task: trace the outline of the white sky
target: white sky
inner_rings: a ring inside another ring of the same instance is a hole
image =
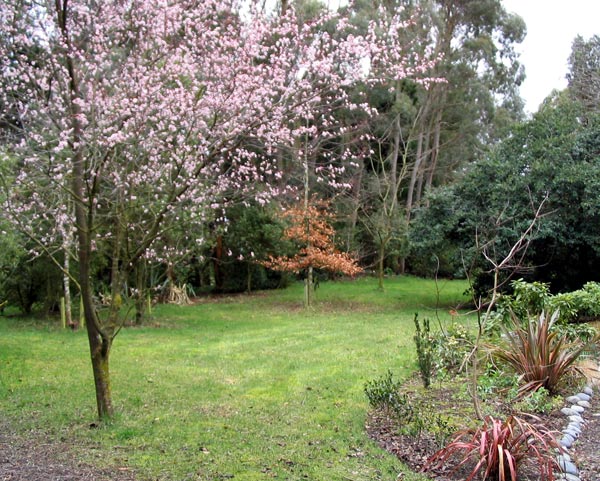
[[[527,27],[527,37],[517,50],[521,53],[521,61],[525,66],[527,78],[521,88],[521,94],[526,103],[526,111],[536,112],[540,104],[553,89],[563,89],[567,86],[566,76],[572,41],[578,34],[587,39],[595,34],[600,35],[600,0],[502,0],[506,10],[519,14],[525,20]]]

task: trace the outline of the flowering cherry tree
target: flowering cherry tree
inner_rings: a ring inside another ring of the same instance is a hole
[[[242,192],[265,204],[277,193],[276,153],[280,147],[294,144],[298,119],[327,131],[330,115],[336,108],[368,109],[365,105],[350,100],[345,89],[356,81],[380,81],[384,75],[400,78],[425,72],[431,62],[421,59],[416,63],[400,49],[395,32],[403,26],[395,16],[384,25],[371,24],[366,35],[353,34],[348,22],[329,11],[306,23],[298,22],[291,7],[280,18],[262,12],[257,3],[231,0],[107,0],[100,2],[85,0],[4,0],[0,5],[0,60],[1,104],[10,107],[14,141],[1,148],[19,160],[15,180],[3,211],[42,245],[65,245],[72,228],[77,260],[77,278],[82,297],[95,382],[98,413],[101,418],[113,415],[108,361],[113,340],[120,328],[120,299],[124,283],[137,262],[156,251],[162,237],[186,218],[184,222],[205,222],[215,208]],[[99,254],[110,257],[112,300],[107,317],[99,317],[93,301],[92,263]],[[347,33],[341,39],[328,35],[322,25],[333,20]]]

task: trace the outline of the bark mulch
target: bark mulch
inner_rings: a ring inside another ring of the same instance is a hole
[[[73,455],[76,447],[65,442],[42,438],[39,433],[32,433],[28,436],[16,433],[7,422],[0,419],[0,481],[135,481],[135,475],[126,468],[118,467],[111,469],[101,469],[79,462]]]

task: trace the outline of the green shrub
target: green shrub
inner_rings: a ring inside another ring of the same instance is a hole
[[[588,282],[580,289],[569,293],[559,294],[553,298],[563,302],[569,302],[572,309],[571,316],[567,319],[580,321],[587,320],[594,320],[600,318],[600,283],[594,282]]]
[[[508,373],[494,364],[489,364],[484,371],[482,375],[478,378],[477,389],[478,393],[482,400],[496,399],[500,396],[504,397],[508,400],[516,396],[510,393],[518,389],[519,377],[516,373]]]
[[[420,375],[422,379],[424,387],[428,388],[430,385],[434,367],[433,357],[434,355],[434,340],[430,332],[430,322],[428,318],[423,319],[423,326],[421,328],[418,318],[418,314],[415,314],[414,321],[416,329],[414,338],[417,354],[417,359]]]
[[[511,320],[515,318],[525,320],[538,316],[542,312],[548,310],[548,302],[551,296],[548,283],[537,282],[529,283],[521,279],[510,282],[512,294],[508,295],[501,295],[498,300],[496,306],[496,311],[485,331],[493,331],[497,334],[496,328],[500,328],[511,324]]]
[[[466,356],[470,353],[475,342],[474,336],[468,332],[466,328],[462,325],[457,323],[451,323],[445,333],[441,332],[437,333],[433,336],[435,369],[438,376],[442,377],[448,374],[457,374],[462,366]]]
[[[598,333],[594,327],[587,323],[573,324],[556,323],[552,327],[552,331],[558,333],[558,335],[563,336],[570,342],[577,342],[579,341],[587,343],[591,342]]]
[[[392,372],[389,369],[386,374],[377,379],[365,382],[364,391],[371,407],[384,410],[410,424],[413,418],[414,410],[412,405],[406,394],[400,394],[401,381],[394,381]]]
[[[563,399],[559,396],[551,396],[547,389],[542,387],[537,390],[529,393],[518,401],[515,405],[516,410],[528,413],[547,414],[560,407],[563,403]]]
[[[569,322],[592,320],[600,318],[600,283],[594,282],[587,282],[582,289],[570,292],[552,295],[548,284],[539,282],[528,283],[520,279],[511,282],[512,294],[500,296],[495,311],[486,327],[486,331],[495,333],[498,326],[510,324],[512,315],[524,320],[539,316],[541,312],[559,312],[558,323],[565,324]]]

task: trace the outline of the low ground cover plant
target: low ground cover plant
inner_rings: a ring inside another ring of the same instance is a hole
[[[520,384],[520,379],[519,375],[502,366],[497,363],[489,363],[478,381],[477,387],[480,398],[484,401],[492,401],[499,400],[511,406],[515,412],[521,412],[539,414],[548,414],[563,405],[563,397],[559,395],[551,395],[546,388],[541,387],[536,391],[525,393],[520,392],[519,388]]]

